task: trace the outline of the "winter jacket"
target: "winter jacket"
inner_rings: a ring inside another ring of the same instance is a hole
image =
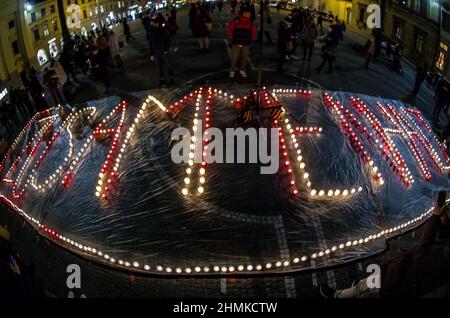
[[[242,45],[247,46],[251,44],[251,42],[256,40],[256,26],[252,23],[250,18],[245,17],[241,15],[237,18],[229,22],[227,29],[227,33],[228,37],[233,45]]]
[[[318,33],[316,25],[311,23],[305,29],[303,35],[303,41],[310,44],[315,42],[316,37],[317,39]]]
[[[209,37],[209,31],[207,28],[206,23],[211,23],[211,19],[209,18],[203,14],[196,14],[192,19],[192,21],[191,26],[194,37],[202,38],[207,37]]]
[[[162,54],[169,51],[170,47],[170,34],[167,28],[161,27],[157,28],[155,28],[151,29],[150,34],[150,47],[152,54],[157,55]]]
[[[278,29],[278,33],[277,44],[279,50],[283,52],[288,50],[289,43],[292,41],[291,32],[290,28],[286,28],[286,24],[284,22],[280,22]]]

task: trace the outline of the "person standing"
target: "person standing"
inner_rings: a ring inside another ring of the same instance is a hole
[[[130,28],[127,21],[127,18],[124,18],[122,24],[123,22],[123,31],[126,38],[127,43],[131,42],[130,41],[130,39],[135,40],[135,39],[131,34]]]
[[[425,79],[427,75],[427,66],[425,62],[421,62],[416,68],[416,72],[415,81],[414,87],[412,93],[414,97],[416,97],[419,91],[421,86]]]
[[[123,68],[123,65],[120,54],[120,47],[119,40],[116,34],[111,30],[109,33],[108,44],[110,51],[110,56],[112,63],[113,67]]]
[[[279,55],[277,66],[277,73],[283,73],[283,65],[285,61],[289,60],[289,53],[293,47],[291,35],[291,28],[292,24],[289,19],[285,19],[279,23],[278,32],[277,44]]]
[[[251,20],[251,8],[245,5],[241,10],[238,17],[229,22],[227,29],[227,33],[228,37],[231,42],[231,64],[229,76],[230,78],[234,78],[236,69],[239,63],[239,73],[241,77],[246,78],[247,76],[245,69],[249,54],[251,42],[256,40],[256,27]]]
[[[219,13],[223,12],[222,11],[222,9],[224,4],[223,0],[219,0],[217,4]]]
[[[91,68],[92,74],[93,74],[95,79],[100,80],[104,84],[106,89],[105,93],[106,95],[109,91],[111,86],[111,83],[107,69],[107,62],[102,54],[99,54],[99,50],[98,47],[93,47],[91,52],[90,61]]]
[[[34,100],[36,111],[40,112],[41,111],[47,108],[47,102],[45,98],[44,99],[45,93],[45,92],[38,78],[37,77],[37,72],[32,69],[29,74],[29,81],[28,81],[33,100]]]
[[[201,51],[209,51],[209,39],[210,31],[208,25],[211,26],[212,21],[207,15],[203,9],[198,6],[195,10],[192,20],[191,26],[193,34],[198,40]]]
[[[174,73],[172,64],[169,53],[170,49],[170,33],[168,29],[163,25],[164,21],[162,17],[158,17],[152,20],[153,27],[150,36],[150,43],[151,59],[155,61],[158,65],[160,82],[159,86],[161,88],[166,86],[165,69],[166,67],[168,72],[170,84],[173,84],[174,80]]]
[[[320,13],[317,20],[317,23],[320,28],[321,35],[323,32],[323,17]]]
[[[177,11],[175,6],[172,6],[170,13],[170,16],[172,20],[176,25],[177,23]]]
[[[44,83],[47,87],[55,103],[55,105],[62,104],[63,104],[63,99],[60,94],[58,88],[58,84],[59,80],[56,73],[53,69],[45,68],[44,73]]]
[[[318,35],[317,27],[313,20],[311,20],[304,30],[302,43],[303,47],[303,60],[306,60],[307,57],[309,62],[311,59],[314,47],[315,41]]]
[[[373,36],[371,36],[367,41],[365,45],[366,59],[364,66],[365,69],[368,69],[369,64],[373,58],[375,54],[375,37]]]
[[[439,116],[440,112],[444,109],[447,109],[450,102],[450,98],[449,85],[446,81],[443,85],[436,98],[436,103],[435,108],[433,112],[433,119],[434,121],[438,121]]]

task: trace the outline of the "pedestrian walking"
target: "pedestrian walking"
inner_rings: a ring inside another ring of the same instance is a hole
[[[228,39],[231,41],[231,63],[229,77],[234,79],[236,67],[239,67],[239,73],[241,77],[246,78],[247,76],[245,69],[249,54],[251,44],[256,38],[256,27],[251,20],[251,8],[247,6],[241,8],[239,16],[228,23],[227,30]]]
[[[331,32],[321,41],[323,41],[322,52],[322,59],[323,57],[322,63],[315,69],[319,72],[320,72],[324,65],[328,63],[328,73],[332,73],[332,66],[336,56],[336,42],[332,39]]]
[[[135,39],[131,34],[130,28],[127,21],[127,18],[124,18],[122,23],[123,25],[123,31],[126,38],[127,43],[131,42],[130,41],[130,39],[135,40]]]
[[[365,69],[368,69],[369,64],[373,58],[375,54],[375,45],[376,47],[375,41],[375,37],[373,36],[371,36],[367,41],[364,48],[366,56],[366,60],[364,66]]]

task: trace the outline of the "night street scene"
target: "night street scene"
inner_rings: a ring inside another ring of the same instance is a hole
[[[448,298],[450,294],[450,82],[450,1],[446,0],[171,0],[0,0],[0,297],[21,299],[144,298],[198,299],[190,304],[177,301],[168,311],[207,314],[214,312],[279,312],[283,298]],[[224,300],[225,306],[203,307],[202,299]]]

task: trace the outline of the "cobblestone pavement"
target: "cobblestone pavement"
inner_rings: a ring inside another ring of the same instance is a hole
[[[367,264],[377,263],[382,259],[380,255],[363,261],[324,271],[284,276],[236,278],[174,279],[131,275],[98,265],[62,249],[42,238],[11,210],[0,203],[0,225],[7,225],[13,244],[26,263],[34,264],[37,275],[44,279],[47,292],[57,297],[67,297],[69,290],[66,284],[66,269],[69,264],[78,264],[81,268],[81,289],[74,291],[76,297],[83,295],[89,298],[98,297],[304,297],[317,297],[317,286],[322,283],[331,283],[338,287],[347,287],[353,280],[365,277]],[[389,62],[382,57],[372,63],[368,71],[363,69],[364,58],[358,50],[365,41],[358,35],[348,31],[343,42],[338,49],[336,71],[332,74],[319,74],[314,69],[320,62],[319,48],[316,47],[313,59],[309,64],[299,61],[291,61],[285,65],[289,70],[288,75],[279,75],[273,72],[263,72],[263,82],[270,84],[283,84],[299,82],[301,77],[307,78],[330,90],[342,90],[368,94],[389,98],[401,99],[409,93],[414,83],[414,69],[408,64],[404,63],[404,76],[389,71]],[[177,86],[185,88],[190,86],[219,83],[229,83],[227,78],[229,63],[225,32],[226,24],[232,17],[227,13],[213,15],[214,27],[212,32],[210,53],[200,53],[195,39],[191,37],[185,10],[180,10],[179,15],[180,30],[177,40],[178,51],[173,55],[176,70]],[[116,71],[111,72],[113,87],[111,94],[120,96],[130,101],[137,101],[132,92],[150,90],[158,85],[157,66],[149,61],[148,46],[140,21],[136,21],[130,24],[137,40],[130,43],[126,48],[123,56],[126,72]],[[69,98],[70,104],[82,104],[86,101],[103,97],[103,88],[86,77],[80,77],[82,84],[76,95]],[[432,97],[433,93],[424,86],[417,99],[417,105],[428,118],[431,114],[433,102]],[[263,68],[270,71],[275,69],[277,55],[275,44],[264,46]],[[415,231],[391,242],[391,251],[395,252],[413,245]],[[255,45],[250,58],[250,72],[246,84],[256,81],[257,50]],[[269,31],[276,44],[276,29],[280,16],[272,13],[273,22],[269,27]],[[432,295],[437,296],[448,295],[448,290],[438,290]]]

